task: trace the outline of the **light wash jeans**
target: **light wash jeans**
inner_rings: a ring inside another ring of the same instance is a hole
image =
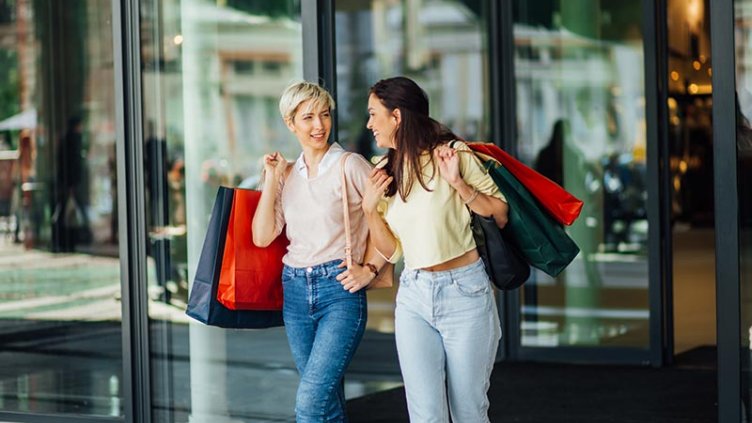
[[[433,272],[405,269],[400,278],[395,317],[397,349],[407,397],[408,409],[411,423],[448,423],[450,412],[453,423],[474,423],[489,422],[487,391],[501,332],[499,319],[492,289],[481,259],[477,263],[446,271]]]
[[[342,378],[364,334],[367,317],[367,310],[365,290],[361,290],[353,294],[346,291],[334,277],[346,269],[337,267],[342,260],[337,260],[306,268],[284,267],[282,276],[284,296],[283,317],[288,340],[300,377],[300,383],[297,390],[295,410],[297,423],[347,422]]]

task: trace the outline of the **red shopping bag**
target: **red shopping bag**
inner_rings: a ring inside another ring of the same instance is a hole
[[[494,144],[482,142],[467,142],[468,146],[474,151],[490,156],[500,162],[530,193],[555,220],[564,225],[571,225],[578,217],[583,206],[583,202],[546,177],[516,159]]]
[[[282,310],[283,298],[281,278],[283,265],[282,258],[286,252],[289,242],[283,234],[277,237],[272,244],[264,248],[256,247],[252,241],[252,220],[261,195],[260,191],[241,189],[235,189],[231,214],[229,219],[217,295],[217,300],[231,310]]]
[[[207,325],[224,328],[247,329],[256,329],[283,326],[282,310],[231,310],[218,301],[217,296],[228,225],[236,189],[225,187],[219,187],[208,225],[198,262],[193,282],[190,288],[189,298],[185,313],[194,319]]]

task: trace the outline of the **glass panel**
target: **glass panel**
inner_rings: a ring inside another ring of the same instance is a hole
[[[149,279],[153,381],[153,417],[156,422],[288,421],[294,418],[294,403],[298,377],[283,328],[252,331],[228,331],[207,327],[189,320],[184,314],[190,283],[193,279],[217,188],[221,185],[255,188],[260,176],[262,154],[278,150],[291,160],[301,154],[298,142],[283,123],[278,110],[279,94],[293,80],[302,79],[302,32],[299,0],[277,2],[246,0],[211,1],[199,0],[146,0],[142,3],[144,128],[147,205],[149,225]],[[346,397],[369,393],[383,386],[380,376],[371,376],[375,369],[372,357],[362,354],[355,359],[346,378]]]
[[[649,343],[649,326],[646,191],[646,149],[643,51],[641,8],[632,1],[601,2],[590,0],[555,1],[545,0],[515,0],[514,8],[515,71],[519,158],[559,183],[585,203],[581,216],[567,231],[583,250],[570,266],[555,279],[536,270],[521,292],[521,345],[546,347],[569,346],[623,346],[647,348]]]
[[[449,126],[453,131],[469,140],[488,140],[490,136],[488,64],[488,54],[485,29],[487,1],[431,0],[337,0],[335,10],[339,140],[353,150],[370,157],[376,147],[371,135],[365,126],[368,117],[365,110],[369,88],[380,79],[400,75],[414,79],[429,95],[431,116]]]
[[[377,153],[377,147],[371,133],[365,126],[368,116],[366,109],[369,88],[380,79],[400,75],[414,79],[429,95],[431,116],[449,126],[454,132],[468,140],[490,140],[489,91],[485,15],[488,5],[486,1],[404,0],[387,1],[379,0],[337,0],[335,9],[338,106],[337,114],[339,126],[338,140],[349,149],[370,157]],[[376,333],[393,334],[396,286],[391,290],[376,290],[368,292],[369,306],[368,328]],[[367,334],[361,349],[368,348],[369,339]],[[391,371],[398,372],[396,361],[390,365]],[[395,271],[401,272],[401,262]]]
[[[120,274],[117,229],[113,47],[111,23],[111,2],[102,0],[0,0],[0,143],[0,333],[0,410],[13,412],[60,413],[119,416],[123,414]]]
[[[671,198],[671,225],[672,233],[674,354],[697,348],[716,345],[716,331],[714,197],[711,70],[709,10],[701,0],[669,0],[666,5],[670,22],[667,35],[668,54],[668,146]]]
[[[742,422],[752,422],[752,260],[752,180],[752,127],[750,123],[752,119],[752,60],[752,0],[735,0],[734,5],[735,18],[736,84],[737,95],[736,100],[737,116],[738,192],[739,200],[740,284],[741,332],[740,336],[741,346],[741,383],[742,389],[741,396],[743,404]]]

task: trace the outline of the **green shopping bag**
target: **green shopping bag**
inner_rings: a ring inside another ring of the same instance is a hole
[[[579,248],[571,238],[567,235],[562,226],[547,214],[543,212],[537,202],[523,185],[505,168],[493,160],[484,160],[484,166],[495,183],[506,198],[509,206],[508,222],[504,229],[505,239],[517,246],[522,255],[531,265],[554,277],[558,275],[579,253]]]

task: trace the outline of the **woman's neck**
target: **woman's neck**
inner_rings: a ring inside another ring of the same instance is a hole
[[[320,149],[304,149],[303,152],[304,161],[306,165],[309,179],[318,175],[318,168],[321,161],[328,151],[330,147],[329,144],[326,148]]]

